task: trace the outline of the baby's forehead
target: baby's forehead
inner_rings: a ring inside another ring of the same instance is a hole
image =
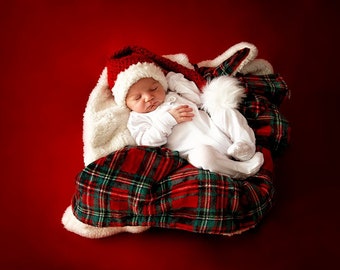
[[[132,85],[139,84],[151,84],[159,82],[155,79],[151,77],[143,77],[145,78],[141,78],[135,83]]]
[[[153,85],[158,84],[158,81],[152,78],[143,78],[139,80],[132,85],[131,86],[129,89],[128,94],[129,92],[133,92],[140,91],[149,90]]]

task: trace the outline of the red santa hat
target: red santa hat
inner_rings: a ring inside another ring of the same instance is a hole
[[[128,46],[115,53],[108,59],[107,66],[108,84],[115,98],[117,105],[126,106],[125,99],[128,91],[133,84],[143,78],[152,78],[160,82],[164,89],[166,90],[168,86],[166,78],[166,74],[171,71],[178,73],[182,73],[187,79],[193,81],[200,88],[204,86],[206,82],[204,78],[197,72],[193,69],[191,69],[169,59],[155,54],[143,48],[135,46]]]

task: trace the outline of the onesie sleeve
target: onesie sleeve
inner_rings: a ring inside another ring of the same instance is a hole
[[[156,147],[161,146],[167,143],[167,138],[171,133],[173,128],[177,123],[174,117],[170,113],[166,112],[152,115],[155,117],[150,117],[146,114],[142,114],[131,112],[130,115],[127,126],[132,136],[135,140],[137,145],[152,146]]]
[[[201,95],[200,91],[194,82],[189,80],[185,78],[183,74],[179,73],[169,72],[166,76],[166,77],[168,84],[170,90],[173,91],[194,103],[197,105],[201,105]]]

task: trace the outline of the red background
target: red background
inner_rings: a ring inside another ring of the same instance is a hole
[[[299,1],[199,1],[194,0],[114,1],[103,0],[85,1],[17,1],[1,1],[0,8],[0,54],[1,79],[0,84],[1,146],[1,243],[0,268],[5,269],[243,269],[306,269],[315,268],[330,269],[332,264],[338,264],[339,246],[339,166],[337,162],[339,147],[337,132],[338,76],[339,48],[337,27],[339,11],[335,7],[336,1],[319,0]],[[213,58],[240,41],[249,41],[259,48],[259,58],[266,58],[285,79],[292,92],[292,98],[282,106],[282,112],[292,123],[292,144],[285,154],[276,161],[277,204],[257,228],[238,236],[230,237],[202,235],[176,230],[154,228],[140,235],[123,234],[100,240],[86,239],[65,230],[60,222],[63,212],[69,204],[74,190],[74,177],[83,168],[82,149],[82,117],[89,94],[95,85],[110,53],[128,44],[141,45],[159,54],[184,52],[194,62]]]

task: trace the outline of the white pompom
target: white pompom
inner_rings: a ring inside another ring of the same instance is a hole
[[[211,113],[215,111],[228,109],[230,108],[237,109],[240,103],[245,96],[245,91],[238,80],[236,78],[228,76],[222,76],[215,78],[205,86],[203,87],[202,92],[203,90],[202,99],[203,107],[207,112]]]

